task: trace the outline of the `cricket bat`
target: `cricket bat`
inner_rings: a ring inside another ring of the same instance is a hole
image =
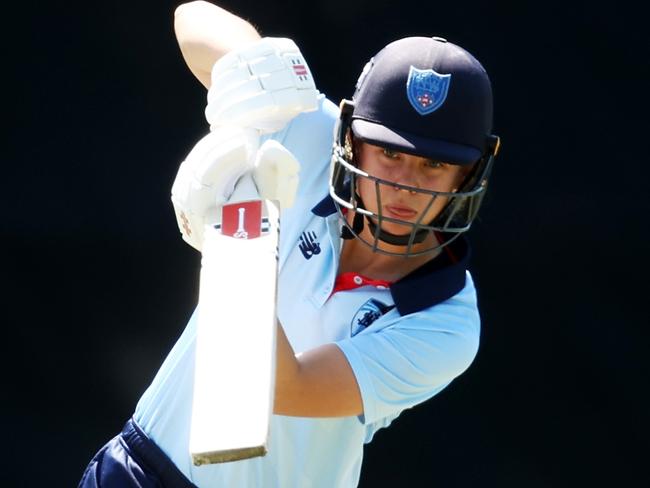
[[[270,418],[273,406],[275,373],[277,260],[279,229],[279,210],[273,203],[261,199],[251,176],[247,174],[241,178],[228,202],[223,206],[221,222],[205,227],[201,266],[192,415],[189,446],[193,464],[198,465],[236,461],[266,454]]]

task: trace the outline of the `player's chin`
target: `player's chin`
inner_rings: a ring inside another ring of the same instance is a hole
[[[383,220],[380,225],[376,220],[375,224],[380,226],[383,231],[398,236],[407,236],[412,232],[414,223],[406,221],[402,223],[395,222],[391,221]]]

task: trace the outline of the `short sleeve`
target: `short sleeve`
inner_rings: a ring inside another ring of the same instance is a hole
[[[383,418],[397,415],[402,411],[428,399],[440,391],[469,367],[477,353],[480,333],[480,322],[474,289],[470,282],[462,291],[448,300],[423,311],[397,318],[394,322],[380,329],[369,329],[358,335],[337,343],[352,367],[361,392],[364,410],[362,420],[364,424],[373,423]]]

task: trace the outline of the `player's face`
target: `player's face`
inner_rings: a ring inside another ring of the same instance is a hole
[[[396,151],[362,142],[357,142],[356,155],[360,169],[375,177],[392,182],[424,190],[444,192],[456,192],[468,170],[464,167]],[[391,218],[413,223],[417,222],[420,216],[424,213],[420,223],[428,225],[445,206],[449,198],[437,196],[429,207],[431,195],[414,192],[384,184],[379,184],[381,210],[378,208],[376,184],[366,178],[359,178],[357,190],[368,210]],[[381,227],[386,231],[396,235],[403,235],[411,232],[411,226],[390,222],[384,222]]]

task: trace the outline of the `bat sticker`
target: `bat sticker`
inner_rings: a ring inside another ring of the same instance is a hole
[[[221,230],[222,234],[235,238],[242,239],[251,239],[260,237],[262,230],[262,200],[254,200],[224,205],[222,209],[222,221]]]

